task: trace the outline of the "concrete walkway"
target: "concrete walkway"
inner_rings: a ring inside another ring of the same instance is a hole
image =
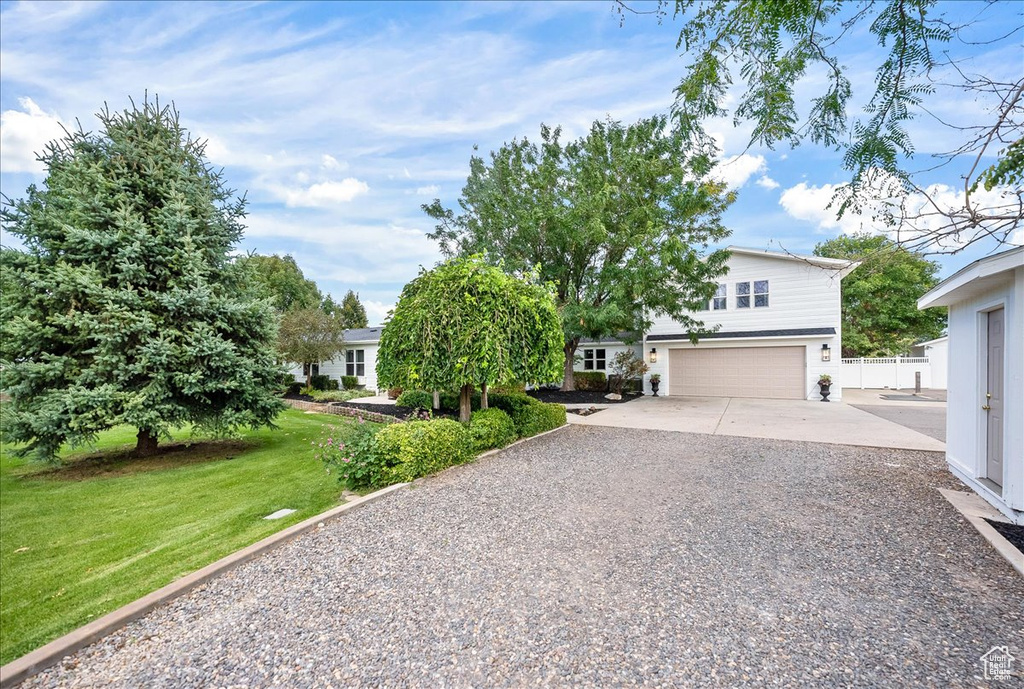
[[[582,425],[661,430],[756,438],[805,441],[856,446],[933,451],[945,451],[945,444],[934,438],[844,403],[825,403],[811,401],[734,398],[680,397],[646,397],[627,404],[619,405],[586,417],[569,414],[570,423]]]

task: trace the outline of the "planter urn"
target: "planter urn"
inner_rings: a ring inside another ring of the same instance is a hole
[[[658,392],[660,385],[660,380],[652,380],[651,383],[652,395],[656,397],[659,396]]]
[[[822,402],[829,402],[830,389],[831,383],[819,383],[820,393]]]

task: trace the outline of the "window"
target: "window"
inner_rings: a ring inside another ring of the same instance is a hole
[[[769,307],[769,282],[766,280],[754,281],[754,307]]]
[[[713,310],[725,310],[727,307],[727,287],[724,283],[718,285],[715,295],[712,300],[712,306]]]
[[[759,280],[753,282],[753,292],[751,292],[751,282],[742,282],[736,283],[736,308],[751,308],[751,296],[753,296],[753,307],[769,307],[769,280]]]
[[[750,282],[740,282],[736,284],[736,308],[750,308]]]
[[[319,364],[317,363],[309,364],[311,363],[304,363],[303,366],[303,376],[315,376],[319,375]]]
[[[365,375],[365,350],[360,349],[358,350],[346,350],[346,376],[357,376],[361,377]]]
[[[584,370],[606,370],[606,349],[584,349]]]

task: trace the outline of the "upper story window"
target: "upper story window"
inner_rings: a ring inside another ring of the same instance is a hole
[[[365,350],[360,349],[354,350],[346,350],[346,376],[357,376],[361,377],[365,375]]]
[[[585,370],[606,370],[606,349],[585,349],[583,358]]]
[[[753,307],[769,307],[769,280],[759,280],[751,282],[742,282],[736,283],[736,308],[751,308],[751,297],[753,297]],[[750,288],[753,284],[753,290]]]
[[[715,310],[725,310],[727,307],[727,285],[723,283],[718,285],[716,292],[711,301],[712,309]]]

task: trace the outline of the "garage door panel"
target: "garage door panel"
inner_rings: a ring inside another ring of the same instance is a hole
[[[805,346],[784,346],[780,347],[746,347],[679,349],[669,349],[669,395],[681,395],[727,397],[750,397],[796,399],[804,399],[806,355]]]

